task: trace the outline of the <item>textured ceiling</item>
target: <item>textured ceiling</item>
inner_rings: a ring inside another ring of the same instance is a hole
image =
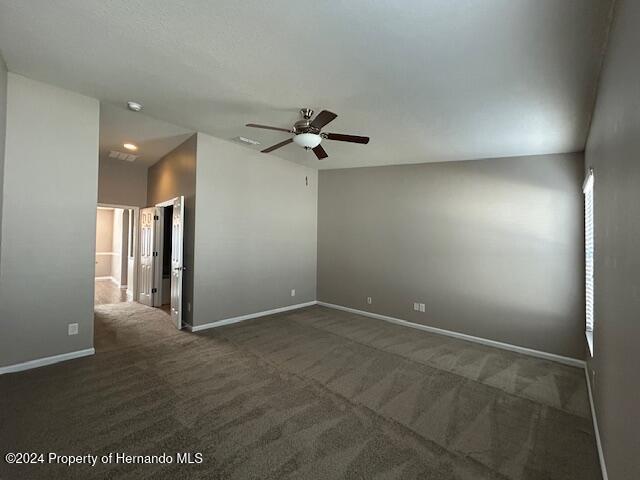
[[[368,146],[323,142],[330,158],[319,163],[312,154],[292,144],[273,153],[286,159],[323,168],[438,161],[575,151],[584,149],[608,24],[610,0],[352,0],[325,2],[202,0],[179,2],[171,0],[29,0],[0,0],[0,48],[10,70],[118,105],[132,98],[144,103],[147,115],[226,139],[242,135],[269,145],[287,138],[277,132],[263,132],[243,127],[248,121],[287,127],[297,120],[299,107],[334,110],[340,116],[326,130],[372,136]]]
[[[123,107],[102,103],[100,107],[100,161],[122,161],[109,158],[110,151],[114,150],[119,152],[130,153],[139,157],[133,163],[149,166],[156,162],[163,156],[188,139],[193,133],[192,131],[152,118],[142,113],[134,113]],[[139,147],[137,152],[129,152],[123,148],[123,143],[132,143]]]

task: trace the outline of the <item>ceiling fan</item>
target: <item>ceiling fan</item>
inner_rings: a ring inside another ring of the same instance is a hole
[[[312,109],[305,108],[300,110],[303,119],[295,122],[293,128],[289,129],[257,124],[246,124],[247,127],[259,128],[285,132],[293,134],[295,136],[284,141],[262,150],[263,153],[269,153],[290,143],[295,143],[307,150],[312,150],[320,161],[329,156],[320,144],[323,139],[364,144],[369,143],[369,137],[332,133],[327,133],[321,132],[321,129],[337,117],[335,113],[325,110],[321,111],[312,121],[311,118],[314,112]]]

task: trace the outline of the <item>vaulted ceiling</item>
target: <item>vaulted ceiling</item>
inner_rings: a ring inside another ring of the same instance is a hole
[[[100,107],[100,149],[99,153],[100,161],[123,161],[116,157],[112,157],[111,152],[133,155],[137,158],[132,162],[137,165],[150,166],[189,138],[194,132],[148,116],[143,113],[135,113],[126,109],[125,107],[102,103]],[[122,146],[126,143],[131,143],[137,146],[138,150],[134,152],[128,151]]]
[[[278,0],[191,0],[183,3],[170,0],[29,0],[0,0],[0,49],[10,71],[120,105],[132,99],[142,102],[148,115],[193,130],[202,131],[230,141],[240,135],[262,142],[257,150],[286,139],[286,133],[254,130],[243,126],[249,122],[289,127],[299,118],[298,108],[330,109],[340,115],[325,130],[371,136],[371,143],[365,146],[326,141],[322,142],[330,157],[322,162],[293,144],[271,153],[293,161],[322,168],[427,162],[576,151],[584,150],[609,21],[610,0],[360,0],[301,2]]]

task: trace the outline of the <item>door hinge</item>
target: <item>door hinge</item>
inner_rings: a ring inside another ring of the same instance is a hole
[[[152,288],[151,294],[152,293],[157,293],[157,288]]]

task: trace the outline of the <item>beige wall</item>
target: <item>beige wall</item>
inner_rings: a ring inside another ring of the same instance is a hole
[[[5,148],[6,124],[7,94],[7,81],[8,73],[3,59],[0,53],[0,249],[1,251],[2,234],[3,186],[4,168]],[[0,264],[2,260],[0,256]]]
[[[114,213],[114,209],[104,209],[98,208],[96,218],[96,250],[95,263],[96,261],[95,274],[96,277],[110,277],[112,274],[112,254],[113,235]]]
[[[96,266],[95,277],[111,277],[114,282],[122,286],[127,285],[128,268],[127,264],[128,232],[128,211],[123,209],[103,208],[97,208],[96,235]]]
[[[196,259],[194,285],[194,324],[199,325],[220,320],[316,300],[317,171],[273,156],[259,153],[232,143],[199,133],[197,137],[197,182],[195,246]],[[296,289],[296,296],[291,298],[290,289]]]
[[[96,226],[96,252],[112,252],[113,235],[114,209],[105,209],[99,208],[97,209]]]
[[[95,263],[95,278],[104,277],[111,277],[112,272],[111,269],[111,254],[102,253],[100,254],[96,254]]]
[[[4,179],[0,281],[0,367],[27,361],[91,348],[93,344],[93,312],[98,154],[99,104],[97,100],[9,73],[8,80],[7,121]],[[68,323],[79,323],[78,335],[68,336]],[[54,274],[56,279],[42,284]]]
[[[103,159],[99,163],[98,203],[106,204],[145,207],[147,198],[147,169],[144,165],[112,159]]]
[[[196,134],[186,141],[149,168],[147,189],[148,195],[147,201],[148,205],[155,205],[181,195],[185,197],[184,244],[183,258],[186,269],[183,275],[183,321],[192,324],[193,283],[194,267],[195,204],[196,192]]]
[[[395,317],[413,322],[570,357],[584,358],[583,326],[583,210],[581,189],[583,162],[581,153],[413,165],[321,171],[319,181],[318,230],[318,300]],[[426,313],[413,311],[414,302],[425,303]],[[372,305],[365,303],[368,296],[372,296]]]
[[[640,2],[629,0],[618,0],[616,12],[602,74],[593,121],[586,152],[586,166],[595,169],[594,200],[595,264],[594,269],[594,356],[589,365],[597,415],[609,479],[640,479],[640,417],[637,410],[640,405],[640,376],[638,372],[638,344],[640,340],[640,65],[638,59],[638,46],[640,42]]]

